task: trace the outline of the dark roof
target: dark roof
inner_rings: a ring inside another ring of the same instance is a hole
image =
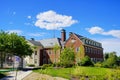
[[[100,42],[97,42],[98,41],[93,40],[75,33],[71,33],[75,35],[82,41],[83,44],[92,45],[94,46],[102,47],[102,44]],[[93,42],[92,44],[86,43],[85,40],[87,40]],[[94,42],[95,44],[93,44]],[[96,44],[98,44],[96,45]]]
[[[29,42],[36,46],[42,46],[42,45],[39,41],[29,40],[28,39]]]

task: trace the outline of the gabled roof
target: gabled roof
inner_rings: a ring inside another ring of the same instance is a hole
[[[29,42],[35,46],[42,46],[42,44],[38,41],[32,40],[28,40]]]
[[[94,46],[94,44],[92,44],[95,43],[96,46],[96,43],[98,47],[102,47],[101,43],[88,38],[75,33],[70,33],[73,34],[79,38],[82,42],[83,44],[92,45]],[[90,41],[94,43],[91,44],[87,43],[86,44],[86,40]]]
[[[51,39],[46,39],[40,40],[40,42],[44,48],[51,48],[56,44],[60,46],[61,46],[61,39],[59,38],[49,38]]]

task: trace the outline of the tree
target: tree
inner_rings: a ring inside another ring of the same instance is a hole
[[[9,48],[8,52],[14,54],[12,55],[23,56],[31,55],[33,51],[32,48],[25,39],[21,36],[19,36],[15,33],[11,33],[9,36],[9,43],[8,50]]]
[[[25,39],[26,38],[24,38],[21,36],[19,36],[15,33],[11,33],[9,36],[9,44],[10,44],[8,48],[9,49],[9,53],[12,53],[10,54],[15,55],[21,57],[21,61],[22,59],[21,64],[24,64],[23,63],[23,57],[30,55],[32,55],[33,51],[32,47],[31,47]],[[24,65],[22,65],[22,66],[23,66]]]
[[[84,66],[93,66],[93,64],[90,58],[91,57],[85,56],[86,57],[82,58],[79,64],[79,65]]]
[[[31,47],[28,43],[23,37],[18,35],[15,33],[11,33],[9,34],[8,32],[0,31],[0,53],[1,57],[0,55],[1,63],[1,68],[3,65],[3,52],[5,56],[5,53],[10,53],[11,55],[15,55],[21,57],[21,58],[25,56],[30,55],[34,52],[33,51]]]
[[[74,64],[75,60],[75,55],[73,49],[69,48],[65,48],[62,52],[60,56],[60,63],[64,65],[65,67],[69,67]]]
[[[105,53],[104,55],[104,59],[107,60],[109,56],[109,53]]]
[[[61,47],[57,44],[55,44],[53,48],[55,55],[55,65],[56,63],[56,53],[60,48]]]
[[[9,38],[8,37],[8,33],[1,30],[0,33],[0,59],[1,69],[3,67],[3,63],[5,58],[5,54],[7,50],[8,42]]]
[[[112,67],[116,65],[117,63],[116,64],[117,60],[116,52],[110,52],[108,57],[103,63],[103,67]]]
[[[120,61],[120,56],[116,59],[119,61]]]

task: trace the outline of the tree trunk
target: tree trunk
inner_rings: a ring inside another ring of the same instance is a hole
[[[0,56],[1,61],[0,59],[1,63],[0,61],[1,66],[0,67],[3,68],[3,56],[1,51]]]
[[[20,56],[21,60],[20,64],[20,68],[23,68],[23,58],[24,57]]]

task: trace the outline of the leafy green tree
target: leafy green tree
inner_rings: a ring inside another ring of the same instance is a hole
[[[106,61],[109,57],[109,53],[105,53],[104,56],[104,58]]]
[[[0,33],[0,59],[1,69],[3,67],[3,63],[5,58],[5,54],[7,50],[8,42],[9,38],[8,40],[8,33],[1,30]]]
[[[29,45],[28,42],[25,40],[25,38],[22,37],[22,36],[18,36],[16,33],[12,33],[9,35],[9,43],[10,44],[8,48],[9,49],[9,53],[11,53],[12,55],[16,55],[22,58],[21,59],[22,61],[21,61],[21,64],[23,64],[23,57],[28,56],[28,55],[32,55],[33,51],[32,47]],[[23,66],[23,65],[22,66]]]
[[[103,67],[114,67],[117,63],[116,64],[117,60],[116,52],[110,52],[108,57],[103,63]]]
[[[0,59],[1,63],[1,67],[3,67],[3,62],[4,60],[2,59],[6,59],[3,57],[5,57],[5,53],[10,53],[11,55],[15,55],[21,57],[21,58],[27,56],[27,55],[31,55],[33,52],[33,50],[26,40],[21,36],[20,36],[15,33],[11,33],[9,34],[8,32],[0,31],[0,57],[1,61]]]
[[[120,61],[120,56],[116,59],[119,61]]]
[[[79,64],[79,65],[84,66],[93,66],[93,64],[90,58],[91,57],[85,56],[86,57],[82,58]]]
[[[74,50],[70,48],[65,48],[62,52],[60,56],[60,63],[64,65],[66,67],[68,67],[74,64],[75,60],[75,57]]]
[[[12,33],[8,36],[10,37],[9,40],[9,47],[8,45],[9,52],[15,55],[20,56],[24,56],[31,55],[33,51],[31,47],[25,39],[21,36],[19,36],[15,33]]]

